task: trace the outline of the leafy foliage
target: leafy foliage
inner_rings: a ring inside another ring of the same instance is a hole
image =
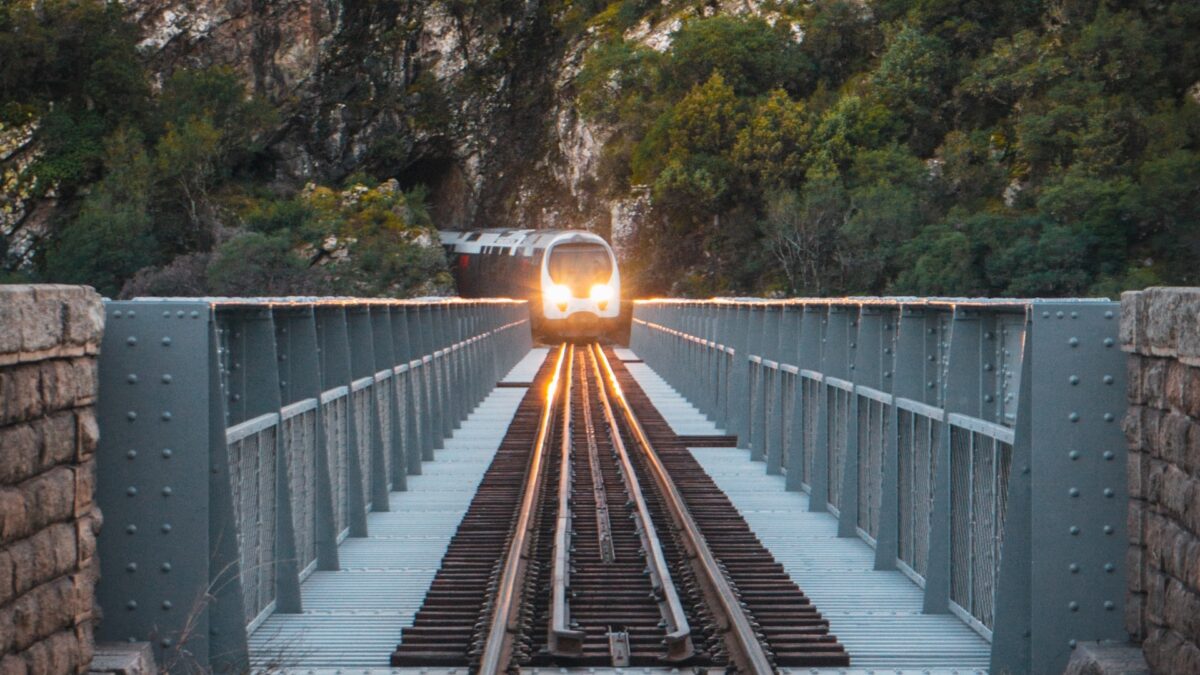
[[[302,195],[279,195],[263,188],[256,167],[261,164],[269,131],[278,125],[277,112],[264,101],[248,96],[239,74],[228,68],[181,69],[168,76],[155,92],[136,49],[137,28],[123,20],[120,3],[102,0],[47,0],[0,4],[0,125],[36,122],[39,157],[30,169],[43,192],[53,190],[61,203],[49,241],[29,278],[91,284],[105,294],[232,295],[347,293],[362,295],[427,293],[447,290],[444,260],[430,238],[421,192],[401,193],[393,182],[376,188],[356,187],[349,196],[316,186]],[[342,243],[335,256],[321,247],[331,238]]]
[[[910,293],[966,295],[1052,295],[1109,294],[1154,283],[1200,284],[1193,262],[1200,253],[1200,42],[1200,5],[1185,0],[1072,2],[1029,0],[878,0],[863,3],[777,3],[762,17],[688,14],[661,54],[614,33],[592,50],[577,84],[582,111],[613,129],[608,172],[616,194],[640,184],[652,187],[654,210],[639,226],[628,277],[643,293]]]

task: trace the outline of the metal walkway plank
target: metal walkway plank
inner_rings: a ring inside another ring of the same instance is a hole
[[[390,493],[390,511],[368,513],[366,538],[347,538],[339,548],[340,571],[314,571],[301,586],[303,614],[272,614],[249,638],[253,672],[293,673],[352,672],[402,673],[408,669],[389,669],[389,659],[405,627],[411,626],[448,546],[525,393],[525,388],[494,388],[436,453],[436,460],[423,462],[421,474],[408,477],[408,491]],[[511,370],[504,381],[519,382],[532,379],[549,350],[535,349]]]

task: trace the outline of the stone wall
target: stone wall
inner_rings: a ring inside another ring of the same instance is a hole
[[[1156,288],[1122,295],[1122,346],[1129,353],[1129,409],[1124,423],[1130,447],[1128,458],[1130,502],[1128,527],[1131,540],[1128,559],[1129,583],[1125,626],[1134,638],[1143,641],[1143,651],[1152,670],[1158,673],[1200,673],[1200,289]]]
[[[99,296],[89,288],[62,286],[0,286],[0,675],[56,675],[85,672],[92,657],[93,588],[98,574],[95,539],[101,520],[93,501],[97,428],[93,407],[97,390],[96,363],[104,316]]]

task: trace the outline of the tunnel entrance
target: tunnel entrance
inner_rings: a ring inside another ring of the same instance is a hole
[[[445,156],[432,156],[419,159],[397,174],[397,179],[405,191],[423,185],[428,193],[427,201],[434,226],[439,229],[461,229],[470,223],[474,193],[465,173],[455,159]]]

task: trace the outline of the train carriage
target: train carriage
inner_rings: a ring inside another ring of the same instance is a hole
[[[608,333],[616,326],[620,312],[620,275],[615,256],[609,244],[599,235],[580,230],[483,229],[468,231],[440,231],[441,242],[448,254],[459,293],[464,297],[490,297],[503,296],[529,300],[535,332],[540,335],[566,337],[592,337]]]

